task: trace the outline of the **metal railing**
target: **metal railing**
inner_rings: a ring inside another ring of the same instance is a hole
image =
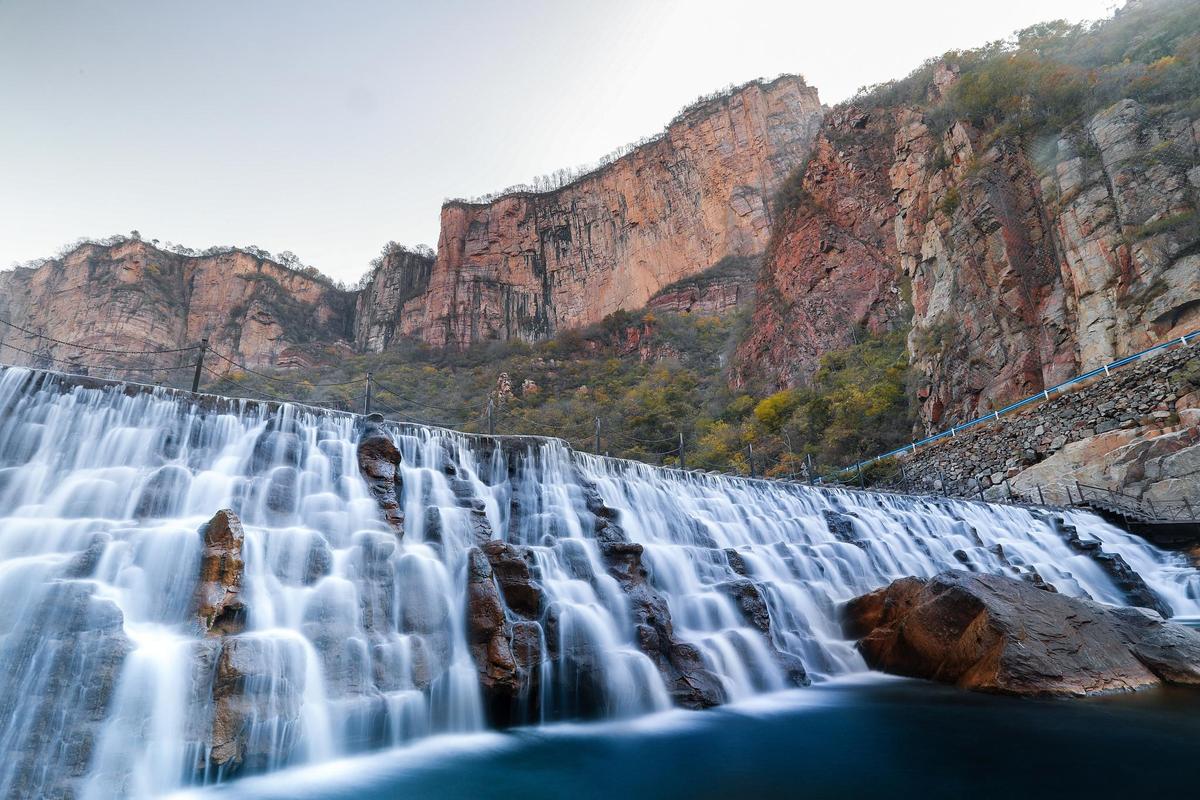
[[[1200,507],[1186,497],[1171,501],[1154,501],[1152,497],[1136,497],[1110,488],[1092,486],[1076,482],[1076,486],[1080,505],[1115,514],[1129,520],[1144,523],[1200,522]]]
[[[1186,346],[1200,338],[1200,329],[1130,355],[1069,379],[993,412],[939,432],[906,445],[843,468],[840,473],[858,470],[876,462],[903,454],[916,452],[917,448],[947,438],[956,436],[961,432],[978,425],[999,420],[1002,416],[1034,403],[1049,400],[1051,395],[1079,383],[1101,375],[1107,376],[1125,366],[1176,346]]]

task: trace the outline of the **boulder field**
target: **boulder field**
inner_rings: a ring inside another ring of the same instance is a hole
[[[984,692],[1030,696],[1079,696],[1135,690],[1166,684],[1200,687],[1200,632],[1166,620],[1148,609],[1111,607],[1063,595],[1015,578],[948,570],[928,579],[908,577],[850,601],[843,610],[847,633],[859,640],[858,647],[871,668],[899,675],[934,680]]]

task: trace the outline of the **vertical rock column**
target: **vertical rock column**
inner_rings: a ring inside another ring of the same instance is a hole
[[[399,539],[404,536],[404,514],[399,499],[402,486],[402,479],[399,469],[401,454],[392,439],[382,427],[383,416],[375,414],[368,416],[366,426],[358,445],[357,454],[359,469],[372,495],[378,503],[388,524]]]

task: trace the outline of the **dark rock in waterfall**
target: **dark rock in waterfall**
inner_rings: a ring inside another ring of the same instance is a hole
[[[380,506],[386,521],[398,538],[403,536],[404,513],[399,500],[402,478],[398,468],[401,461],[401,454],[391,438],[381,426],[368,422],[357,447],[357,457],[359,468],[371,494]]]
[[[810,685],[807,672],[798,656],[779,649],[772,634],[772,622],[768,606],[759,586],[749,579],[740,579],[717,584],[716,588],[731,598],[735,603],[748,623],[762,633],[776,662],[792,684],[800,686]]]
[[[826,509],[822,512],[830,531],[838,541],[851,544],[866,549],[870,543],[857,536],[852,520],[849,516],[838,512]]]
[[[63,569],[62,576],[68,578],[85,578],[92,575],[112,538],[111,534],[104,532],[98,532],[93,535],[88,547],[71,558]]]
[[[0,672],[0,699],[21,697],[32,713],[20,718],[10,717],[10,723],[20,722],[22,734],[4,754],[10,797],[74,797],[91,765],[102,727],[107,718],[122,666],[134,647],[124,632],[122,611],[113,601],[95,595],[97,586],[90,581],[60,580],[39,587],[27,601],[28,625],[7,631],[10,657]]]
[[[279,466],[300,467],[303,461],[303,444],[298,434],[291,430],[274,430],[268,429],[259,436],[255,443],[251,458],[251,468],[254,473],[261,473],[273,467]],[[271,424],[279,424],[279,419],[273,418]]]
[[[907,676],[927,678],[987,692],[1023,695],[1079,695],[1134,690],[1165,683],[1200,686],[1200,632],[1166,621],[1149,610],[1115,608],[1042,590],[1023,580],[948,570],[930,579],[906,578],[849,602],[845,609],[846,629],[859,640],[859,648],[871,667]]]
[[[503,719],[520,693],[520,677],[511,646],[511,628],[507,621],[499,590],[493,576],[493,571],[486,555],[479,548],[472,548],[467,555],[467,626],[468,643],[479,672],[480,684],[489,717]]]
[[[142,487],[133,513],[134,517],[140,519],[155,517],[164,517],[173,513],[186,495],[191,482],[191,473],[185,468],[175,465],[167,465],[156,470],[147,478]]]
[[[541,614],[543,599],[542,589],[535,582],[532,550],[527,547],[516,546],[497,540],[491,540],[481,546],[482,552],[486,555],[507,607],[515,613],[529,619],[537,619]]]
[[[196,593],[196,615],[203,631],[210,635],[234,634],[244,630],[246,609],[241,596],[244,567],[243,553],[244,533],[240,520],[232,510],[226,509],[220,511],[199,530],[203,543],[200,566],[200,578]]]
[[[295,746],[300,729],[299,720],[305,676],[303,659],[297,658],[298,652],[287,652],[298,647],[293,642],[255,637],[231,636],[222,640],[212,683],[211,725],[208,742],[208,759],[203,769],[224,778],[244,770],[261,770],[272,764],[286,763]]]
[[[731,548],[726,548],[724,552],[726,556],[728,565],[732,571],[741,576],[748,576],[750,572],[745,561],[744,555],[735,549]]]
[[[382,634],[394,629],[395,610],[394,604],[396,576],[392,556],[397,546],[395,538],[383,532],[365,531],[356,535],[353,566],[359,578],[358,596],[363,630],[373,634]]]
[[[647,580],[647,571],[642,562],[643,546],[629,541],[623,530],[613,520],[615,513],[597,514],[596,538],[610,575],[616,579],[629,600],[638,646],[654,663],[675,703],[688,708],[705,708],[724,703],[727,698],[723,685],[705,664],[698,648],[675,637],[669,607],[664,598],[655,591]]]
[[[306,555],[303,576],[304,585],[311,585],[332,572],[333,560],[332,551],[327,541],[318,534],[313,534],[309,549]]]
[[[1103,551],[1102,543],[1097,540],[1083,539],[1075,526],[1066,523],[1062,517],[1054,517],[1051,521],[1051,525],[1066,542],[1071,549],[1088,556],[1098,563],[1123,593],[1131,605],[1154,610],[1164,617],[1172,616],[1170,606],[1150,588],[1136,571],[1132,569],[1120,554]]]

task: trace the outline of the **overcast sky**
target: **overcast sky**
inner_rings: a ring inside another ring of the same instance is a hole
[[[897,2],[769,0],[541,0],[402,2],[283,0],[94,0],[0,0],[0,266],[48,255],[73,239],[129,232],[200,248],[216,244],[256,245],[274,252],[290,250],[334,277],[354,281],[386,241],[437,244],[439,206],[444,197],[482,194],[563,167],[589,162],[624,143],[658,131],[684,104],[719,87],[781,72],[802,72],[827,104],[844,99],[862,85],[904,75],[927,57],[1002,37],[1020,27],[1052,18],[1091,19],[1110,14],[1114,0],[1007,0],[997,3],[927,0]]]

